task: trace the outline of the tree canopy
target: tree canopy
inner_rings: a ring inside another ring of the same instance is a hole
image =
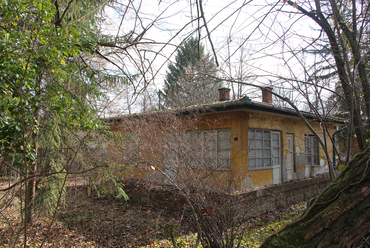
[[[95,52],[97,44],[92,25],[93,18],[79,19],[83,13],[69,4],[72,2],[39,0],[41,1],[1,1],[0,10],[1,21],[0,26],[0,77],[2,82],[0,86],[0,149],[1,159],[0,170],[5,166],[17,172],[21,179],[2,191],[6,191],[19,186],[25,187],[25,217],[24,228],[26,233],[27,227],[32,221],[33,209],[37,201],[49,202],[47,207],[48,211],[54,211],[59,205],[67,176],[82,170],[87,170],[98,166],[94,164],[86,164],[82,167],[76,165],[82,152],[89,149],[85,138],[93,131],[101,130],[103,126],[96,117],[97,111],[91,103],[105,96],[100,90],[102,75],[89,60]],[[82,12],[96,9],[97,3],[87,1]],[[36,184],[41,189],[36,196]],[[44,184],[40,183],[41,179],[45,179]]]
[[[204,47],[197,38],[192,37],[179,47],[178,51],[175,57],[175,63],[170,63],[168,66],[169,71],[167,71],[164,88],[164,93],[165,103],[167,107],[171,108],[188,106],[196,104],[203,104],[216,101],[218,94],[218,89],[221,85],[219,81],[213,78],[218,73],[213,59],[209,54],[205,54]]]

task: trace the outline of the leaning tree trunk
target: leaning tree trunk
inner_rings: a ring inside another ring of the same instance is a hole
[[[281,248],[296,247],[323,247],[327,248],[332,247],[354,247],[370,230],[370,154],[370,146],[362,153],[357,155],[347,166],[338,178],[321,194],[313,202],[307,209],[305,213],[296,221],[290,224],[275,234],[269,237],[261,246],[263,248],[277,247]]]

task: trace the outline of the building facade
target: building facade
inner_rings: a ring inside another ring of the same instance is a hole
[[[300,178],[309,177],[328,172],[328,163],[326,154],[319,144],[318,139],[293,109],[279,107],[272,104],[271,89],[267,88],[263,90],[263,102],[254,102],[245,97],[237,100],[228,100],[229,89],[220,89],[220,102],[204,105],[169,111],[173,114],[171,118],[185,121],[175,130],[180,130],[184,136],[177,139],[176,148],[170,148],[172,143],[161,138],[155,140],[156,136],[164,136],[175,131],[168,126],[174,126],[177,121],[171,120],[167,123],[165,112],[105,119],[110,125],[112,131],[127,132],[128,122],[136,122],[129,132],[137,133],[135,126],[139,129],[138,121],[145,122],[152,126],[152,131],[146,131],[144,145],[137,144],[141,149],[131,151],[131,154],[141,154],[141,158],[129,164],[136,164],[128,175],[143,178],[162,178],[162,183],[180,183],[178,179],[188,176],[193,178],[201,175],[205,179],[207,172],[212,171],[213,188],[229,182],[232,178],[232,189],[239,191],[280,183]],[[335,126],[345,124],[342,120],[330,118],[320,121],[318,117],[310,113],[301,112],[305,119],[326,143],[328,153],[333,155],[333,147],[330,136],[335,132]],[[174,151],[174,155],[168,155],[170,151]],[[130,153],[122,156],[129,157]],[[165,178],[160,176],[166,174]]]

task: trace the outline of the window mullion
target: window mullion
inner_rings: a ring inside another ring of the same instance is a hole
[[[271,131],[270,134],[270,153],[271,151],[270,158],[270,162],[273,167],[273,155],[274,157],[273,152],[273,147],[274,149],[273,144],[273,135]]]

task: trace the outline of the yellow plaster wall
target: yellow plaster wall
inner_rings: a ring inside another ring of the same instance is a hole
[[[272,181],[273,175],[273,170],[271,169],[267,169],[263,170],[252,170],[248,175],[248,177],[251,181],[253,185],[251,186],[254,187],[259,187],[263,186],[270,185],[274,182]],[[244,190],[246,189],[242,189],[240,190]]]
[[[197,116],[197,123],[194,128],[195,129],[203,130],[212,129],[216,129],[231,128],[231,148],[232,146],[231,154],[232,162],[230,171],[224,171],[216,172],[217,177],[221,183],[228,183],[232,181],[232,185],[230,186],[239,191],[241,182],[244,180],[248,173],[246,165],[247,161],[247,152],[245,139],[247,138],[247,133],[248,131],[241,127],[245,124],[246,117],[245,113],[238,111],[240,112],[214,113],[206,114],[201,116]]]
[[[254,129],[263,129],[277,131],[281,131],[282,156],[283,160],[281,164],[286,163],[287,155],[287,134],[294,134],[295,158],[295,178],[310,176],[306,173],[310,172],[309,168],[305,165],[304,154],[304,136],[311,134],[311,132],[301,119],[275,115],[268,113],[249,113],[249,119],[248,124],[244,127]],[[250,175],[254,187],[263,186],[267,184],[272,184],[272,170],[261,170],[255,171]],[[320,166],[315,166],[312,173],[322,172],[326,169],[327,165],[326,157],[324,151],[320,148]],[[323,134],[320,127],[320,123],[311,121],[309,122],[315,130],[318,131],[319,135],[323,138]],[[328,142],[329,153],[332,154],[332,146],[330,142]],[[328,125],[329,130],[333,130],[333,125]]]
[[[304,177],[314,173],[321,173],[325,171],[327,164],[325,153],[320,148],[320,165],[313,168],[309,168],[304,163],[304,137],[311,134],[310,130],[306,126],[303,121],[298,118],[275,115],[271,113],[264,113],[238,111],[234,112],[206,114],[202,118],[203,120],[197,128],[202,129],[231,128],[232,158],[231,170],[230,174],[235,175],[235,188],[239,190],[244,190],[251,187],[259,187],[271,184],[273,183],[273,169],[255,170],[248,170],[248,128],[255,129],[262,129],[275,131],[279,131],[281,134],[282,160],[281,164],[286,163],[287,155],[287,134],[294,134],[295,158],[294,170],[295,174],[294,178]],[[323,134],[318,122],[309,121],[314,129],[318,131],[319,135],[323,138]],[[329,153],[332,154],[332,145],[328,141]],[[333,130],[333,125],[328,125],[328,130]]]
[[[191,120],[193,117],[195,125],[188,129],[200,129],[198,130],[229,128],[231,129],[231,145],[232,149],[231,153],[232,159],[231,170],[218,172],[221,183],[224,183],[231,178],[235,181],[233,186],[235,190],[243,190],[268,185],[273,183],[273,169],[257,170],[248,170],[248,128],[255,129],[263,129],[281,132],[282,158],[282,164],[286,161],[287,155],[286,145],[287,139],[287,134],[294,134],[295,156],[295,178],[308,176],[308,172],[315,173],[324,171],[327,165],[324,152],[321,150],[320,155],[321,165],[314,168],[308,168],[304,163],[304,140],[305,134],[312,134],[301,119],[297,118],[275,115],[271,113],[259,112],[236,111],[234,112],[218,112],[201,115],[183,117]],[[323,137],[320,126],[318,122],[310,122],[314,129],[319,131],[320,136]],[[139,172],[131,172],[132,176],[142,177],[148,173],[143,171]],[[121,131],[117,126],[111,125],[111,131]],[[329,151],[332,155],[332,146],[329,141]],[[329,125],[329,129],[333,131],[333,125]]]

